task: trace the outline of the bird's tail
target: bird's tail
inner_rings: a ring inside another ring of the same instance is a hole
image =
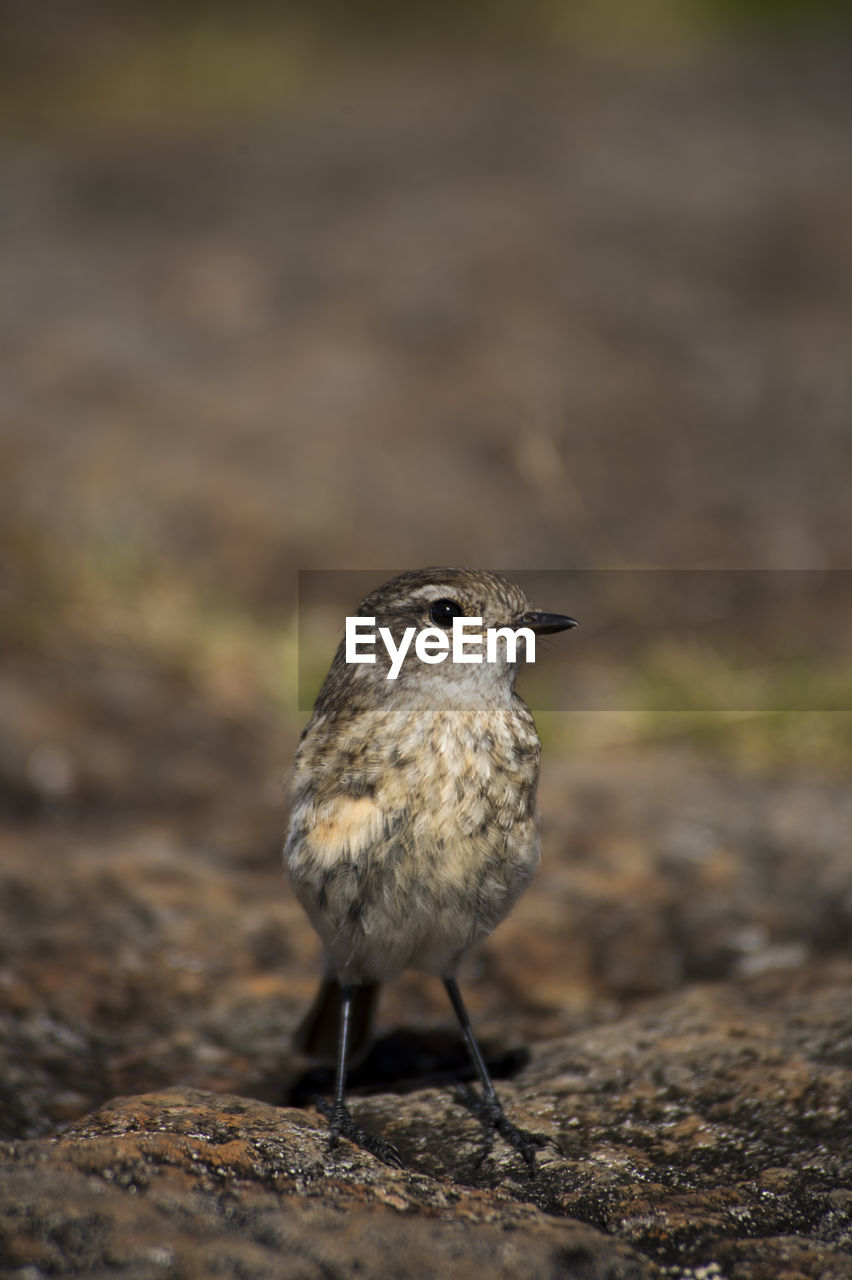
[[[341,985],[333,976],[326,976],[321,984],[317,994],[294,1034],[293,1045],[296,1050],[321,1061],[335,1063],[337,1054],[341,995]],[[380,983],[358,985],[354,990],[350,1031],[349,1064],[354,1065],[365,1056],[372,1038],[375,1011],[380,991]]]

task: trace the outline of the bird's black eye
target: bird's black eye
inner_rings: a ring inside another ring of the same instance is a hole
[[[451,627],[454,618],[463,616],[462,607],[454,600],[445,598],[434,601],[431,605],[429,611],[430,620],[435,626],[444,628]]]

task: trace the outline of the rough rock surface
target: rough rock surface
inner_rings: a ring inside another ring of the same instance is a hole
[[[314,1112],[188,1089],[117,1099],[50,1138],[17,1141],[3,1147],[0,1242],[2,1265],[25,1280],[44,1274],[208,1275],[261,1276],[282,1265],[293,1276],[390,1275],[403,1264],[411,1276],[467,1276],[479,1265],[500,1276],[726,1276],[734,1280],[852,1277],[852,1022],[848,998],[852,964],[836,962],[803,970],[792,984],[785,973],[708,986],[653,1001],[611,1024],[537,1045],[525,1067],[501,1088],[505,1104],[516,1121],[552,1138],[532,1179],[516,1154],[498,1144],[483,1160],[479,1128],[446,1088],[372,1094],[354,1102],[360,1121],[396,1142],[407,1168],[391,1171],[345,1143],[330,1153],[324,1121]]]
[[[553,1137],[532,1180],[518,1157],[499,1143],[480,1165],[480,1128],[453,1095],[469,1073],[438,983],[411,975],[387,988],[376,1049],[355,1074],[353,1107],[364,1125],[392,1138],[406,1159],[405,1171],[390,1171],[343,1143],[333,1155],[311,1097],[330,1086],[329,1074],[292,1056],[289,1037],[316,981],[317,941],[283,883],[277,850],[240,857],[228,824],[245,823],[245,846],[271,847],[276,835],[229,794],[227,824],[202,836],[186,814],[136,833],[62,814],[4,824],[0,1088],[4,1134],[0,1188],[0,1268],[25,1280],[51,1274],[259,1277],[284,1264],[296,1276],[394,1275],[464,1275],[484,1266],[497,1275],[831,1280],[852,1275],[852,967],[845,928],[852,898],[845,786],[828,778],[744,774],[684,755],[649,751],[546,766],[542,790],[545,854],[539,877],[516,911],[467,967],[463,983],[507,1108],[520,1124]]]
[[[323,1127],[301,1111],[276,1109],[240,1098],[188,1091],[121,1099],[74,1126],[53,1142],[22,1143],[14,1152],[15,1166],[4,1194],[6,1258],[14,1266],[33,1265],[42,1270],[128,1268],[131,1274],[264,1276],[276,1273],[304,1277],[408,1274],[413,1277],[470,1276],[479,1266],[498,1276],[584,1274],[623,1280],[653,1273],[633,1251],[588,1226],[549,1216],[499,1190],[477,1190],[418,1173],[390,1171],[350,1147],[330,1157]]]

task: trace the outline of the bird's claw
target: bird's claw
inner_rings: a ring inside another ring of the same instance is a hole
[[[396,1147],[388,1141],[366,1132],[356,1125],[347,1107],[341,1103],[332,1103],[321,1097],[314,1100],[319,1111],[330,1120],[329,1149],[334,1150],[341,1136],[375,1157],[390,1167],[403,1168],[404,1163]]]
[[[532,1176],[536,1175],[536,1152],[549,1145],[559,1149],[553,1138],[548,1135],[536,1133],[520,1128],[511,1122],[505,1114],[498,1097],[482,1098],[463,1086],[456,1091],[456,1099],[479,1120],[484,1132],[484,1141],[474,1163],[474,1168],[479,1168],[492,1150],[495,1133],[499,1133],[507,1143],[521,1154]]]

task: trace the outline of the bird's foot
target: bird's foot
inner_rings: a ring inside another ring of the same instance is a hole
[[[369,1134],[356,1125],[345,1103],[332,1103],[322,1098],[316,1098],[317,1108],[330,1120],[329,1149],[335,1149],[341,1136],[371,1154],[385,1164],[392,1167],[404,1168],[403,1160],[395,1146],[382,1138]]]
[[[462,1085],[456,1092],[456,1099],[479,1120],[484,1132],[484,1142],[475,1162],[475,1167],[479,1167],[491,1152],[495,1134],[499,1133],[507,1143],[521,1154],[532,1177],[536,1172],[536,1152],[549,1144],[559,1150],[553,1138],[547,1135],[531,1132],[514,1125],[505,1114],[497,1096],[481,1097]]]

